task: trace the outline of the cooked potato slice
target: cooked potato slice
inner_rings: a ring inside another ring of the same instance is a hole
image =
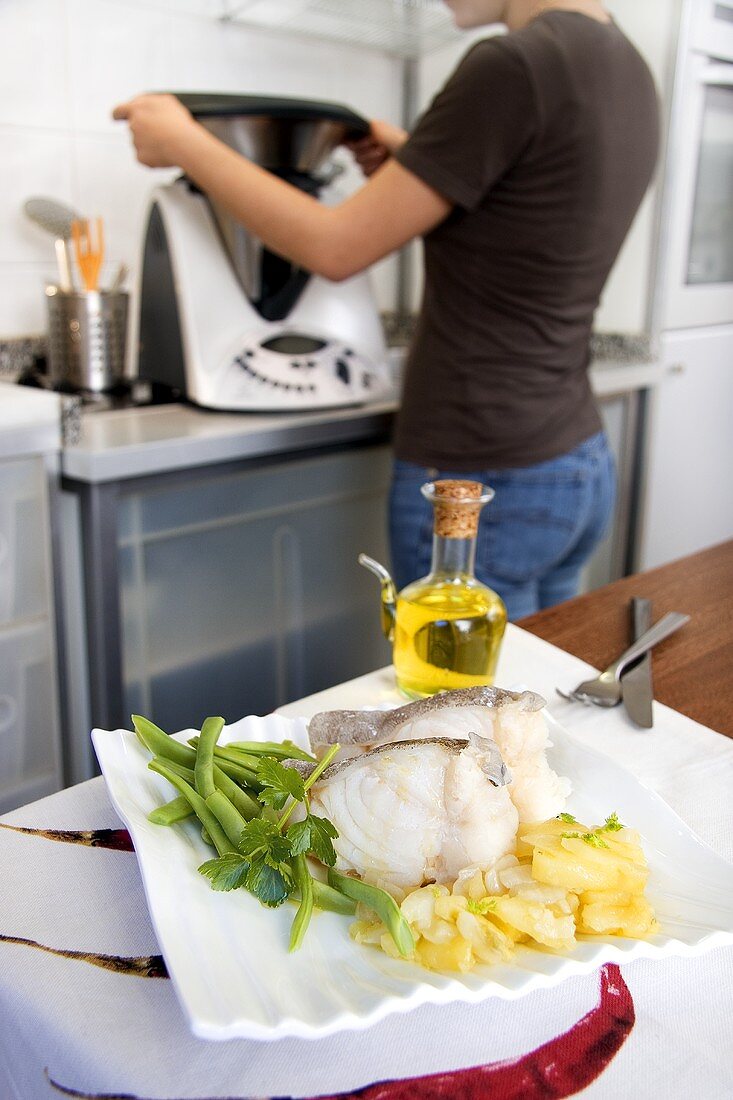
[[[633,896],[631,893],[623,891],[601,890],[590,890],[583,892],[580,896],[580,903],[583,905],[593,904],[625,906],[629,904]]]
[[[546,846],[556,839],[560,839],[565,832],[574,831],[583,833],[589,831],[588,826],[581,823],[564,821],[556,818],[545,822],[521,823],[518,830],[516,851],[518,857],[531,856],[533,848],[537,846]]]
[[[447,896],[448,892],[445,887],[427,886],[413,891],[405,897],[400,907],[405,918],[413,927],[419,931],[430,925],[434,918],[437,897]]]
[[[447,943],[457,935],[457,928],[454,922],[435,917],[428,926],[421,928],[421,934],[424,938],[432,943],[437,944]]]
[[[461,895],[450,895],[435,899],[435,912],[436,916],[446,920],[450,920],[454,921],[459,913],[467,908],[468,904],[468,899]]]
[[[461,895],[476,900],[485,896],[486,891],[485,888],[483,871],[479,868],[474,868],[461,872],[452,889],[453,895]]]
[[[349,928],[349,934],[357,943],[379,945],[386,928],[380,922],[376,923],[363,921],[354,921]]]
[[[627,936],[634,938],[639,938],[658,930],[652,909],[646,899],[639,897],[632,897],[627,905],[611,904],[596,902],[581,905],[578,921],[578,931],[584,933]]]
[[[557,916],[548,908],[536,903],[528,902],[521,898],[508,896],[497,899],[495,912],[502,920],[528,935],[537,942],[549,947],[559,949],[570,949],[574,943],[575,923],[572,916]]]
[[[617,855],[608,848],[595,848],[579,838],[563,838],[557,848],[535,848],[532,867],[534,878],[549,885],[561,886],[578,893],[588,890],[620,890],[638,894],[642,893],[648,876],[647,869]]]
[[[614,834],[602,833],[604,839],[613,853],[634,863],[644,867],[646,866],[646,857],[640,845],[629,840],[622,840],[623,832]]]
[[[512,940],[493,923],[484,917],[466,911],[459,914],[456,921],[458,931],[465,940],[470,943],[474,952],[480,960],[487,962],[513,958],[514,953],[514,945]]]
[[[442,970],[466,972],[472,968],[473,962],[473,954],[471,946],[462,936],[456,935],[450,942],[443,944],[435,944],[421,938],[416,949],[416,958],[423,965],[432,970]]]

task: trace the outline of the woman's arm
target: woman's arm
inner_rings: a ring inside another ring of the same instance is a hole
[[[128,120],[140,162],[152,167],[178,166],[204,191],[227,208],[233,217],[274,251],[313,272],[337,281],[350,277],[440,223],[452,209],[449,201],[395,161],[390,160],[357,192],[338,206],[328,207],[246,159],[200,126],[174,96],[150,95],[137,98],[114,109],[113,118]]]

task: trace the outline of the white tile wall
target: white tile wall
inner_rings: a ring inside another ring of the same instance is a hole
[[[400,65],[386,55],[312,39],[298,39],[218,21],[222,0],[1,0],[0,5],[0,300],[0,338],[40,333],[45,329],[43,286],[55,273],[53,242],[21,212],[25,198],[42,194],[72,205],[85,215],[105,218],[108,257],[102,277],[107,279],[122,260],[135,269],[146,197],[158,179],[176,174],[143,169],[134,160],[125,126],[110,119],[112,106],[144,90],[198,90],[296,95],[341,101],[367,116],[400,121]],[[394,261],[386,261],[375,268],[375,284],[382,309],[393,306]],[[341,190],[358,186],[359,174],[351,169],[338,181]]]

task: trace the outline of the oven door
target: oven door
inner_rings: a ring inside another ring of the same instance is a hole
[[[733,61],[719,61],[691,52],[687,57],[670,150],[672,199],[668,222],[667,290],[664,314],[664,328],[680,328],[733,322]]]
[[[692,38],[692,48],[712,58],[733,59],[733,0],[694,0],[696,10],[693,17]]]

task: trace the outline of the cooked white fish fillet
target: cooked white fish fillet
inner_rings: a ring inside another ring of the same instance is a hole
[[[365,880],[399,895],[426,882],[453,882],[461,869],[470,864],[487,866],[513,848],[519,817],[507,790],[507,774],[494,743],[473,735],[468,739],[432,738],[404,740],[375,747],[357,757],[337,761],[327,769],[311,791],[311,812],[330,818],[340,833],[335,842],[338,870],[357,872]]]
[[[535,692],[518,693],[490,686],[484,686],[440,693],[387,711],[359,711],[337,710],[322,712],[313,716],[309,724],[309,735],[312,745],[377,743],[430,736],[460,736],[469,730],[476,731],[485,736],[491,736],[496,717],[507,706],[517,704],[520,712],[532,713],[544,708],[545,700]]]
[[[549,741],[546,723],[541,712],[546,701],[535,692],[527,691],[519,693],[495,687],[479,687],[441,693],[389,711],[330,711],[315,715],[309,723],[309,736],[313,746],[337,743],[344,745],[380,744],[427,738],[467,738],[471,731],[494,741],[512,774],[510,793],[522,821],[539,821],[554,816],[563,810],[571,788],[569,780],[556,775],[547,762],[546,753]]]

